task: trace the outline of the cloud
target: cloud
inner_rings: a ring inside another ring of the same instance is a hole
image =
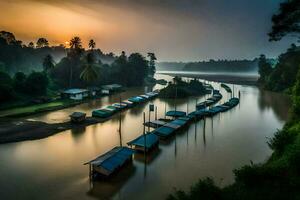
[[[51,41],[57,43],[67,40],[74,35],[79,35],[86,42],[90,37],[95,39],[98,47],[106,51],[119,52],[123,50],[131,52],[139,51],[144,52],[155,51],[159,60],[196,60],[214,58],[252,58],[262,53],[272,56],[276,55],[284,49],[290,41],[284,41],[276,44],[268,42],[267,33],[270,29],[271,25],[270,19],[273,13],[277,10],[280,0],[157,0],[53,0],[16,0],[0,3],[1,8],[6,7],[5,11],[0,14],[0,28],[13,31],[22,39],[29,41],[40,36],[46,36]]]

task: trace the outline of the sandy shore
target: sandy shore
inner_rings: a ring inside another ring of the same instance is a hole
[[[50,124],[42,122],[37,121],[17,120],[12,120],[8,119],[6,120],[2,119],[0,123],[0,143],[7,143],[23,141],[28,140],[33,140],[45,138],[54,134],[67,130],[83,127],[94,124],[103,122],[108,120],[111,118],[104,119],[89,117],[83,123],[79,124],[74,124],[70,122]]]

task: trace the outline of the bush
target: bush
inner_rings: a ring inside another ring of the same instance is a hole
[[[46,94],[48,83],[49,83],[48,78],[46,74],[42,72],[32,72],[28,77],[26,80],[25,84],[26,86],[26,90],[28,94],[37,95],[42,95]]]
[[[294,141],[296,135],[291,132],[292,131],[288,131],[285,129],[281,130],[279,130],[275,133],[273,138],[268,141],[268,143],[269,147],[277,153],[281,154],[285,149],[286,146],[290,144]]]
[[[14,96],[14,94],[12,86],[12,80],[10,76],[6,73],[2,72],[0,72],[0,102],[5,102],[12,99]]]
[[[190,191],[188,194],[183,191],[177,189],[173,195],[169,195],[167,199],[170,200],[193,200],[200,199],[201,196],[201,199],[218,200],[222,199],[221,193],[221,189],[216,186],[214,182],[211,178],[200,179],[194,186],[192,186]]]

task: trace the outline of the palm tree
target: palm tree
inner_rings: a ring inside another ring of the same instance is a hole
[[[76,36],[74,37],[70,40],[70,48],[73,49],[81,49],[82,47],[82,42],[80,38],[81,37]]]
[[[70,40],[70,49],[68,53],[68,56],[71,62],[70,67],[69,85],[70,89],[72,87],[73,71],[74,64],[75,65],[76,65],[80,62],[80,58],[83,51],[82,46],[82,42],[80,37],[76,36]]]
[[[44,58],[43,63],[43,67],[45,72],[47,72],[52,69],[54,68],[55,64],[55,63],[52,56],[49,54]]]
[[[94,62],[95,62],[93,54],[91,52],[89,53],[88,53],[86,58],[87,64],[85,66],[84,70],[81,72],[80,77],[83,80],[87,82],[90,82],[96,80],[98,78],[98,74],[95,68],[94,67]]]
[[[92,38],[89,42],[89,48],[92,50],[95,48],[96,44],[94,40]]]

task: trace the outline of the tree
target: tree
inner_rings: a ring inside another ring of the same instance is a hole
[[[76,36],[74,37],[70,40],[70,48],[73,49],[81,49],[82,47],[82,42],[80,38],[81,37]]]
[[[19,72],[15,73],[13,80],[13,85],[14,89],[18,92],[25,92],[25,87],[26,75],[22,72]]]
[[[6,73],[4,72],[0,72],[0,102],[5,102],[13,98],[14,96],[14,94],[12,84],[12,80],[10,76]]]
[[[25,83],[26,87],[27,93],[35,95],[42,95],[46,94],[47,90],[47,85],[48,87],[49,82],[48,78],[46,74],[41,72],[32,72],[27,78]]]
[[[84,70],[81,72],[80,77],[83,80],[87,82],[95,81],[98,77],[98,74],[93,65],[94,65],[95,61],[94,56],[92,52],[89,52],[87,55],[86,60],[86,64]]]
[[[70,60],[70,64],[69,68],[70,68],[69,82],[69,86],[70,88],[72,87],[73,73],[73,68],[80,65],[80,58],[84,50],[82,48],[82,44],[81,40],[77,35],[70,40],[70,49],[68,53],[68,57]]]
[[[283,39],[281,38],[285,36],[288,34],[293,34],[298,37],[299,37],[300,31],[300,1],[298,0],[288,0],[285,2],[280,4],[280,8],[278,14],[273,15],[272,20],[273,25],[272,26],[272,30],[269,34],[269,37],[270,41],[277,41]]]
[[[258,67],[259,67],[258,71],[260,75],[259,82],[263,83],[263,85],[266,81],[267,77],[271,74],[272,70],[272,68],[270,64],[267,60],[265,56],[266,55],[260,55],[259,61],[258,63]]]
[[[12,33],[5,31],[0,31],[0,37],[4,39],[5,39],[7,44],[11,44],[11,43],[16,41],[16,39],[13,33]]]
[[[47,39],[45,38],[39,38],[36,43],[37,48],[48,47],[49,45],[49,43]]]
[[[45,72],[47,72],[52,69],[53,69],[55,65],[54,62],[53,57],[49,54],[47,55],[46,56],[43,61],[43,67]]]
[[[152,75],[154,75],[156,70],[155,69],[155,62],[157,59],[154,53],[150,53],[150,51],[147,55],[149,58],[150,59],[149,64],[149,70],[148,75],[154,76]]]
[[[28,45],[29,48],[34,48],[34,43],[32,42],[31,41]]]
[[[94,40],[92,38],[89,42],[89,48],[92,50],[95,48],[96,44]]]

